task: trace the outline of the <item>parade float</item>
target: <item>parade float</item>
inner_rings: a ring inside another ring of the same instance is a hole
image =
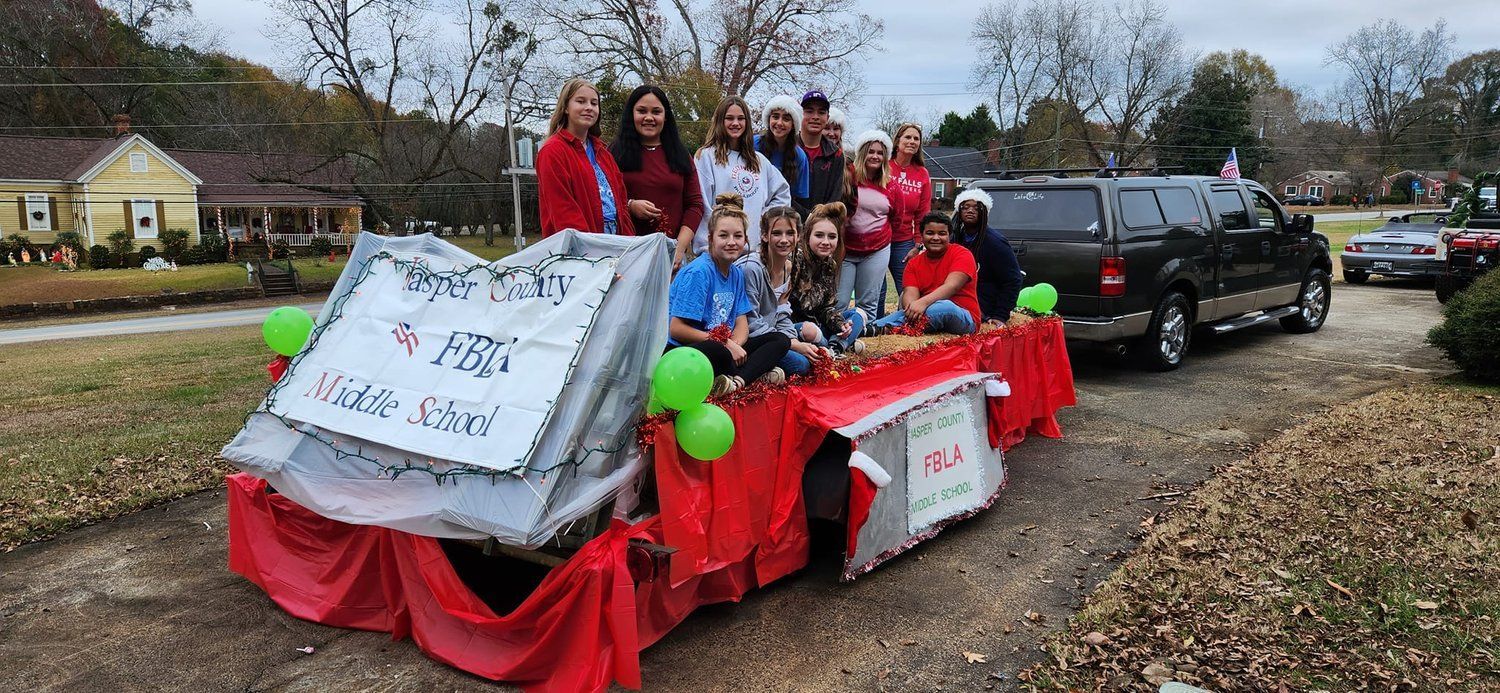
[[[318,623],[408,636],[430,657],[474,674],[539,690],[601,690],[612,684],[640,688],[639,654],[702,605],[735,600],[808,564],[810,517],[839,523],[846,581],[857,578],[946,527],[991,506],[1006,482],[1003,451],[1031,434],[1060,436],[1054,413],[1075,400],[1061,322],[1055,316],[870,357],[820,361],[811,374],[774,386],[758,384],[706,402],[707,386],[690,356],[664,357],[672,242],[659,235],[630,238],[567,231],[492,263],[429,235],[393,239],[365,233],[318,317],[279,313],[266,323],[267,342],[285,355],[270,366],[274,385],[223,454],[243,472],[229,477],[230,568],[255,583],[289,614]]]

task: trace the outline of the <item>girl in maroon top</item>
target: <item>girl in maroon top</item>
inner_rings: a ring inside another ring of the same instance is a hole
[[[930,178],[925,164],[921,146],[922,132],[919,124],[905,123],[896,128],[893,154],[890,162],[892,206],[891,223],[892,233],[889,269],[896,287],[903,287],[904,270],[908,260],[915,250],[920,230],[920,220],[931,211],[932,194]],[[881,307],[886,295],[883,286],[881,297]],[[903,299],[898,293],[898,303]]]
[[[677,240],[673,261],[674,271],[680,268],[691,247],[694,233],[703,218],[705,211],[695,166],[691,156],[681,141],[674,113],[666,94],[656,85],[641,85],[627,97],[617,136],[609,148],[622,173],[629,198],[625,206],[641,232],[657,231]]]
[[[575,77],[564,84],[549,123],[548,138],[537,153],[536,164],[542,236],[549,236],[566,228],[587,232],[635,235],[629,214],[620,211],[626,199],[624,181],[612,156],[600,138],[598,89],[590,82]]]

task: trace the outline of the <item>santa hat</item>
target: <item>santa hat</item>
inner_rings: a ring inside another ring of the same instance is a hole
[[[993,208],[993,199],[988,193],[983,190],[978,188],[968,189],[956,196],[954,202],[954,209],[957,210],[965,202],[971,200],[978,201],[990,212]]]
[[[873,142],[878,142],[883,144],[886,150],[887,155],[890,155],[892,148],[892,142],[889,136],[883,131],[876,129],[872,129],[861,133],[855,141],[854,150],[857,152],[867,144]]]
[[[773,110],[781,110],[791,115],[795,129],[800,132],[803,112],[802,107],[794,98],[788,95],[779,95],[770,99],[766,104],[763,110],[761,122],[768,127],[770,115]]]
[[[836,107],[830,106],[828,113],[828,124],[831,125],[836,124],[842,126],[847,127],[847,118],[843,111]]]

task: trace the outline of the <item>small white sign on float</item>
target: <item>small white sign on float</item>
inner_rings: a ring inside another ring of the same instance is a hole
[[[932,407],[907,419],[907,515],[908,533],[917,535],[939,521],[983,506],[989,494],[984,484],[978,440],[979,424],[967,399],[955,398]]]
[[[562,390],[615,274],[614,261],[552,256],[529,266],[482,265],[458,266],[418,255],[383,252],[375,256],[348,295],[334,298],[339,308],[268,396],[264,408],[286,419],[380,443],[426,457],[504,470],[524,465]]]

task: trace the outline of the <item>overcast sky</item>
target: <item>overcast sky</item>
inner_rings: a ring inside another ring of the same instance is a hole
[[[1493,0],[1448,0],[1442,3],[1407,0],[1265,0],[1230,2],[1219,0],[1158,0],[1168,7],[1168,17],[1182,32],[1189,50],[1199,54],[1242,47],[1265,57],[1286,83],[1321,93],[1335,83],[1339,76],[1322,66],[1326,47],[1376,19],[1393,18],[1418,32],[1443,16],[1457,38],[1457,55],[1500,47],[1500,4]],[[915,116],[927,121],[930,114],[952,110],[967,113],[982,97],[966,92],[974,53],[966,41],[970,27],[985,3],[900,0],[866,0],[860,3],[866,13],[883,19],[887,28],[882,46],[870,54],[866,68],[867,95],[863,103],[844,105],[857,131],[868,123],[865,117],[883,95],[898,96],[906,102]],[[274,26],[272,12],[260,0],[198,0],[194,5],[198,18],[221,32],[226,50],[263,64],[280,65],[289,59],[285,43],[269,37],[284,35]]]

